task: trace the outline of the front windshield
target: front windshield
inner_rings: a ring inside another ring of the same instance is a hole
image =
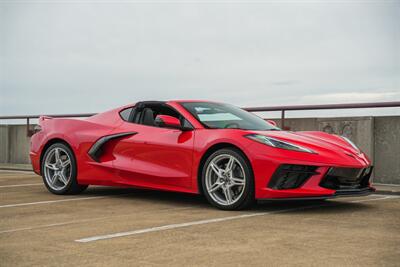
[[[270,124],[261,118],[251,113],[239,108],[232,105],[218,103],[204,102],[186,102],[180,104],[185,108],[201,123],[208,128],[215,128],[220,129],[227,128],[251,130],[280,130],[277,127]]]

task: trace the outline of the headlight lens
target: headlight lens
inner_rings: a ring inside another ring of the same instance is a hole
[[[250,135],[245,135],[245,137],[260,143],[273,147],[278,148],[295,151],[302,152],[317,154],[315,152],[309,149],[296,145],[280,140],[262,135],[258,134],[248,134]]]
[[[357,151],[359,152],[357,153],[361,153],[360,149],[354,144],[351,140],[344,136],[341,136],[342,138],[343,139],[348,143]]]

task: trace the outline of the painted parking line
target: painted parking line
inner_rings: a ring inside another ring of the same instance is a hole
[[[384,197],[371,199],[366,199],[350,201],[352,203],[358,203],[363,202],[376,201],[390,199],[395,199],[400,198],[400,196],[388,195],[379,195]]]
[[[325,206],[331,206],[331,202],[330,204],[322,204],[293,208],[283,209],[274,211],[253,213],[218,218],[214,218],[189,222],[165,225],[147,228],[129,231],[95,236],[74,240],[77,242],[84,243],[116,238],[135,235],[154,232],[157,232],[174,229],[191,227],[192,226],[209,224],[242,219],[263,216],[267,215],[301,210],[315,208]],[[382,200],[389,199],[400,198],[395,196],[383,196],[385,197],[377,198],[360,200],[350,201],[350,203],[364,202]]]
[[[21,174],[32,175],[36,175],[33,171],[27,170],[10,170],[0,169],[0,173],[1,175],[4,174],[16,174],[14,175]]]
[[[48,204],[61,202],[78,201],[88,200],[105,198],[110,196],[93,196],[95,197],[91,197],[73,198],[57,200],[43,201],[35,202],[21,203],[13,204],[1,205],[0,208],[6,208],[17,207],[35,205]],[[117,195],[120,196],[121,196],[121,194]],[[117,196],[115,195],[110,195],[113,196]]]
[[[134,214],[125,214],[121,215],[116,215],[93,218],[77,220],[61,222],[62,223],[55,223],[49,224],[39,225],[28,227],[15,228],[13,229],[0,230],[0,234],[12,233],[17,232],[24,231],[41,229],[45,228],[49,228],[69,225],[95,221],[101,220],[105,220],[113,218],[117,218],[131,216]],[[159,213],[164,212],[179,211],[193,209],[193,206],[189,207],[181,207],[171,208],[153,209],[147,210],[144,212],[135,212],[134,215],[138,215],[139,214],[141,215],[149,213]]]
[[[0,186],[0,188],[5,188],[20,187],[35,186],[43,185],[43,183],[35,183],[31,184],[22,184],[6,185]]]
[[[63,226],[67,225],[81,223],[103,219],[106,217],[101,217],[103,218],[98,218],[82,220],[71,221],[59,223],[48,224],[31,227],[26,227],[11,229],[4,230],[0,230],[0,234],[17,232],[22,231],[39,229],[43,228],[47,228],[59,226]]]
[[[32,174],[28,175],[24,175],[18,174],[19,175],[13,174],[0,174],[0,180],[13,179],[17,180],[20,179],[29,179],[33,178],[37,179],[42,177]]]

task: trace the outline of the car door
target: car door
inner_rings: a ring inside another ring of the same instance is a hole
[[[194,139],[195,131],[184,131],[177,129],[162,128],[158,127],[129,122],[124,122],[118,129],[119,132],[135,132],[135,134],[122,139],[118,141],[113,149],[113,166],[117,170],[120,181],[120,183],[145,187],[176,190],[187,188],[191,187],[192,164]]]

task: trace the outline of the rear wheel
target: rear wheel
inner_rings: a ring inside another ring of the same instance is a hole
[[[211,204],[221,209],[228,210],[238,210],[247,208],[254,203],[254,180],[250,164],[244,155],[239,150],[231,148],[227,148],[218,150],[208,157],[203,167],[202,174],[202,188],[205,196]]]
[[[76,161],[73,153],[69,147],[62,143],[55,143],[48,148],[45,153],[42,162],[41,170],[44,183],[49,191],[55,194],[76,194],[81,192],[87,188],[87,185],[78,185],[76,178],[77,174]]]

